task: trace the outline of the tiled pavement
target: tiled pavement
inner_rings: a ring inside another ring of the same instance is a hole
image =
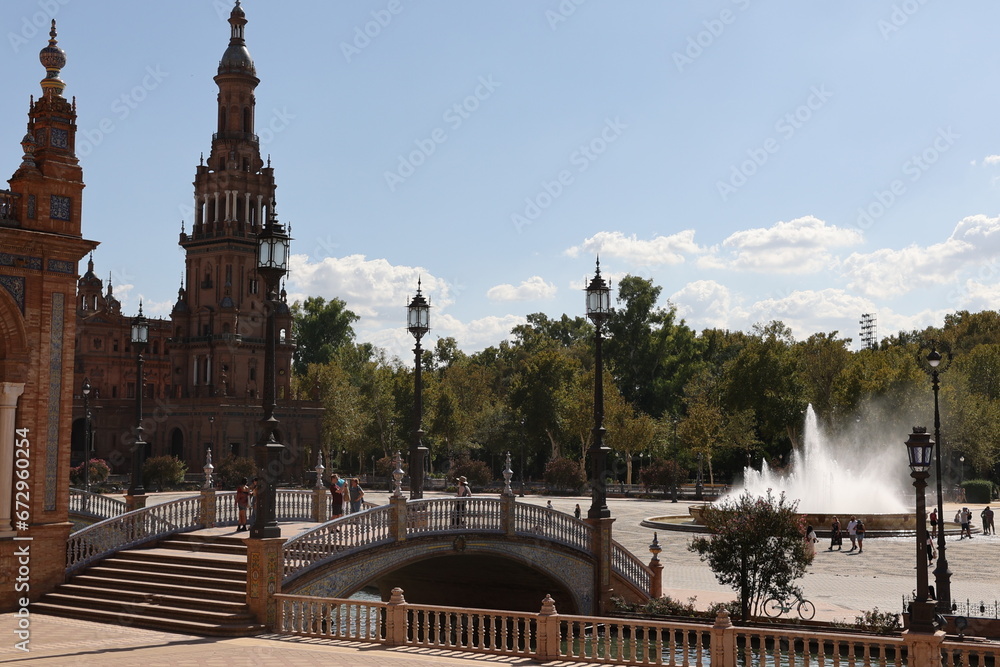
[[[322,640],[270,637],[224,639],[195,637],[36,615],[31,618],[31,652],[15,650],[14,615],[0,615],[0,662],[18,662],[27,665],[140,665],[144,667],[199,665],[327,665],[395,667],[472,664],[538,664],[528,660],[376,646]],[[817,605],[817,620],[853,619],[860,611],[874,609],[900,611],[903,596],[914,589],[915,544],[913,538],[869,538],[864,554],[828,551],[821,540],[816,558],[802,584],[806,596]],[[687,513],[688,503],[608,499],[615,520],[613,537],[647,562],[653,533],[657,531],[662,551],[665,593],[681,600],[694,596],[699,607],[717,600],[733,599],[733,592],[719,585],[708,567],[687,549],[690,534],[644,528],[639,523],[647,517]],[[964,600],[1000,600],[1000,580],[996,566],[1000,537],[978,535],[970,541],[949,537],[948,557],[953,576],[953,598]],[[571,513],[577,501],[586,510],[589,498],[552,498],[554,508]],[[369,501],[384,503],[386,493],[368,492]],[[302,529],[305,524],[286,525],[288,536]],[[528,497],[522,500],[544,506],[546,498]],[[977,517],[980,507],[969,506]],[[955,510],[946,508],[946,517]]]

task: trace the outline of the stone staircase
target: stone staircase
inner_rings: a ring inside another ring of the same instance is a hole
[[[246,603],[246,547],[243,539],[233,536],[178,534],[160,542],[154,547],[123,551],[93,565],[74,576],[69,581],[31,605],[32,612],[202,636],[247,636],[264,632],[267,628],[257,623]]]

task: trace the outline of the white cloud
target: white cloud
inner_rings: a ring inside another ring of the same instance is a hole
[[[367,260],[364,255],[351,255],[343,257],[327,257],[317,262],[310,262],[308,256],[296,254],[291,257],[287,288],[289,303],[311,296],[321,296],[327,299],[336,297],[345,301],[349,309],[362,318],[370,318],[385,323],[405,320],[405,307],[416,291],[419,278],[423,294],[428,297],[433,307],[446,307],[453,302],[447,282],[417,267],[396,266],[383,259]]]
[[[861,314],[875,311],[873,303],[867,299],[838,289],[830,288],[818,291],[808,290],[795,291],[783,297],[765,299],[757,302],[751,307],[752,321],[756,323],[765,323],[775,320],[780,320],[791,329],[793,336],[798,340],[804,340],[814,333],[837,331],[839,336],[853,339],[858,337],[858,319]]]
[[[525,317],[512,315],[490,316],[464,323],[448,314],[443,314],[431,320],[431,332],[423,339],[422,344],[425,349],[432,349],[439,338],[453,337],[464,352],[471,353],[496,345],[508,338],[512,329],[516,326],[526,322]],[[405,364],[412,364],[414,340],[402,324],[394,328],[372,329],[359,322],[360,326],[356,327],[358,338],[382,348],[391,356],[396,356]]]
[[[993,155],[989,155],[983,158],[983,166],[991,166],[995,165],[1000,164],[1000,155],[994,154]]]
[[[585,240],[580,245],[571,247],[564,252],[569,256],[576,257],[582,254],[597,255],[615,258],[641,266],[671,265],[680,264],[685,261],[685,255],[701,253],[705,251],[694,242],[694,230],[685,230],[669,236],[658,236],[650,240],[640,240],[634,235],[627,237],[620,232],[600,232]]]
[[[862,242],[863,236],[858,230],[837,227],[812,216],[805,216],[786,222],[781,220],[768,228],[757,228],[736,232],[724,240],[720,247],[727,251],[713,246],[711,254],[699,259],[698,268],[775,273],[790,273],[801,274],[818,272],[836,265],[838,260],[829,250],[835,248],[856,245]]]
[[[711,328],[742,328],[746,323],[748,312],[742,308],[740,301],[726,286],[712,280],[699,280],[687,284],[681,289],[670,296],[669,301],[677,307],[678,314],[686,320],[689,325],[696,329]]]
[[[557,292],[555,285],[546,282],[539,276],[533,276],[517,286],[502,283],[487,290],[487,297],[493,301],[519,301],[543,299],[551,299]]]
[[[949,238],[943,242],[924,247],[912,245],[900,250],[882,249],[866,254],[854,253],[843,261],[845,273],[849,280],[849,287],[867,296],[884,298],[902,295],[918,288],[945,284],[955,281],[961,272],[993,261],[1000,249],[1000,218],[990,218],[984,215],[968,216],[960,221]]]

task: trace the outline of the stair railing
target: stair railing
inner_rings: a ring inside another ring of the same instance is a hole
[[[102,519],[106,519],[124,514],[127,510],[127,504],[117,499],[75,488],[70,488],[69,509],[70,513]]]
[[[67,544],[67,574],[72,574],[92,563],[120,551],[162,538],[175,533],[193,530],[203,527],[200,521],[200,498],[195,496],[131,511],[99,522],[70,535]]]

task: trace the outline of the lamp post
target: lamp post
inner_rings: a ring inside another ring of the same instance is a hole
[[[83,511],[87,510],[88,495],[90,491],[90,480],[89,463],[91,456],[92,443],[91,424],[91,415],[89,405],[89,396],[92,390],[89,378],[85,377],[82,386],[82,392],[84,404],[84,458],[83,477],[85,494],[83,500]]]
[[[960,481],[959,488],[961,491],[962,485],[964,482],[964,467],[965,459],[964,455],[960,455],[959,459],[960,465]]]
[[[275,313],[280,303],[277,292],[279,281],[286,274],[290,239],[283,226],[272,213],[267,225],[258,235],[257,258],[257,272],[264,279],[267,311],[265,330],[263,397],[263,418],[261,422],[261,434],[254,446],[254,456],[258,474],[258,487],[254,499],[254,514],[249,537],[259,539],[280,537],[281,531],[276,519],[276,491],[275,486],[279,472],[278,456],[284,448],[276,439],[278,421],[274,414],[276,406],[276,377],[275,368],[276,346],[276,330]]]
[[[934,443],[924,427],[914,427],[912,432],[906,443],[908,458],[916,494],[916,510],[917,532],[916,536],[917,580],[916,596],[910,607],[910,631],[928,633],[935,633],[934,614],[934,603],[929,601],[926,546],[927,537],[925,492]]]
[[[595,325],[595,367],[593,440],[589,452],[591,463],[591,489],[592,501],[587,515],[589,519],[609,518],[611,514],[607,504],[605,481],[606,458],[611,449],[603,444],[605,431],[603,424],[604,413],[602,344],[604,324],[611,313],[610,300],[610,287],[601,276],[598,258],[594,277],[585,289],[586,297],[587,315]]]
[[[132,322],[131,329],[131,344],[136,350],[137,369],[135,398],[136,408],[136,439],[133,444],[131,460],[132,466],[130,484],[128,491],[129,496],[144,496],[145,492],[142,481],[142,475],[146,454],[146,444],[143,439],[142,421],[143,417],[143,397],[144,389],[143,352],[148,342],[148,322],[142,312],[142,304],[140,300],[139,312]]]
[[[698,451],[697,458],[697,472],[695,490],[695,494],[696,500],[703,500],[703,453]]]
[[[421,339],[429,330],[429,313],[430,305],[421,292],[421,284],[418,278],[418,288],[416,294],[407,307],[407,330],[415,337],[414,399],[413,432],[411,441],[409,462],[410,484],[410,499],[414,500],[423,498],[424,466],[423,461],[428,449],[422,445],[423,432],[421,427],[422,411]]]
[[[937,611],[947,614],[951,612],[951,596],[950,587],[951,575],[946,555],[946,544],[944,526],[943,493],[941,462],[941,452],[942,448],[940,430],[939,393],[939,373],[944,371],[938,368],[943,358],[933,345],[931,350],[926,359],[931,369],[932,388],[934,397],[934,440],[938,445],[935,452],[935,468],[936,498],[938,521],[937,539],[938,559],[934,571],[936,587]]]

